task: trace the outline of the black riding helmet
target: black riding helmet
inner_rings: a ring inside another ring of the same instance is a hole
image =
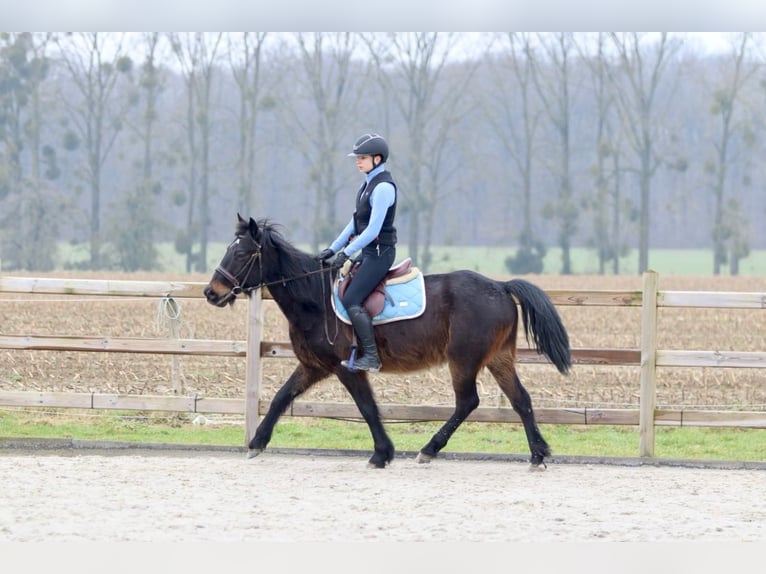
[[[378,155],[382,156],[382,164],[387,161],[389,153],[388,145],[385,139],[380,135],[376,133],[367,133],[358,138],[354,144],[352,152],[348,154],[348,157],[356,156],[369,155],[374,157]]]

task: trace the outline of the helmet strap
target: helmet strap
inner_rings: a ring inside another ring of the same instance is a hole
[[[372,160],[372,168],[364,173],[368,174],[370,173],[380,165],[381,165],[382,161],[376,164],[375,159],[378,157],[382,157],[379,155],[373,155],[375,156],[371,156]]]

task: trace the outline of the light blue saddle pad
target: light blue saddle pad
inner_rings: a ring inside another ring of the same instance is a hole
[[[423,272],[419,271],[410,278],[398,278],[388,282],[386,288],[385,304],[382,311],[373,318],[373,325],[415,318],[421,315],[425,310],[426,304]],[[345,324],[351,324],[347,312],[338,295],[338,282],[336,281],[333,291],[332,304],[336,314]]]

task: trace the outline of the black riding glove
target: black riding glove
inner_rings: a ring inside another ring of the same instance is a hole
[[[337,255],[332,264],[332,266],[337,269],[341,268],[344,264],[349,258],[342,249]]]
[[[328,261],[334,255],[334,251],[331,249],[327,248],[317,255],[317,260],[324,262]]]

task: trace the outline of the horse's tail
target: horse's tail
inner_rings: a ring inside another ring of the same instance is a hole
[[[548,295],[539,287],[523,279],[514,279],[504,283],[505,289],[516,299],[520,306],[524,325],[525,335],[528,342],[531,334],[537,351],[547,356],[562,374],[566,374],[571,366],[571,358],[568,334],[556,309]]]

